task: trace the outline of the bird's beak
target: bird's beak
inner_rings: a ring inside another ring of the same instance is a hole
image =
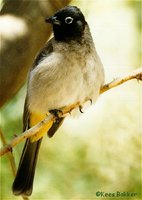
[[[57,24],[55,25],[61,25],[61,23],[58,19],[57,21],[57,17],[53,17],[55,16],[48,18],[45,20],[47,23]]]

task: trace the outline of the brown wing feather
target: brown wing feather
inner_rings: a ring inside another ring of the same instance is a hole
[[[24,106],[23,119],[23,132],[28,129],[29,129],[29,125],[30,113],[28,109],[28,99],[26,95],[26,97]]]

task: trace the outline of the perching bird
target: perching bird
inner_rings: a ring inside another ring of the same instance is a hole
[[[88,25],[80,9],[74,6],[68,6],[56,12],[54,16],[47,19],[46,22],[51,23],[53,27],[54,36],[45,46],[37,57],[30,72],[27,91],[27,95],[25,103],[23,121],[24,131],[33,126],[46,117],[48,113],[56,113],[57,110],[60,110],[66,106],[69,106],[77,102],[83,103],[86,99],[91,99],[94,103],[99,95],[100,89],[104,82],[104,72],[102,64],[96,51]],[[39,148],[41,143],[43,134],[48,131],[48,137],[52,137],[58,128],[63,123],[63,118],[59,118],[56,122],[49,124],[38,133],[40,139],[27,139],[22,153],[16,177],[13,184],[13,193],[16,195],[22,195],[29,196],[32,192],[35,170]]]

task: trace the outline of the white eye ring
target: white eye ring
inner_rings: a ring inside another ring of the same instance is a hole
[[[71,17],[66,17],[65,19],[65,23],[70,24],[73,22],[73,18]]]

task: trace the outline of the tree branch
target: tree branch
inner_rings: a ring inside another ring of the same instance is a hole
[[[101,94],[111,89],[124,83],[128,81],[129,80],[134,79],[141,80],[142,82],[142,67],[128,74],[126,74],[121,77],[116,78],[112,81],[106,84],[101,88],[100,93]]]
[[[9,152],[7,155],[8,159],[10,163],[11,168],[13,176],[15,177],[16,173],[16,166],[14,157],[12,153],[13,152]],[[0,128],[0,137],[3,145],[6,146],[7,143],[3,133]]]
[[[55,116],[52,114],[50,114],[50,115],[36,125],[31,128],[28,130],[24,132],[18,136],[15,137],[11,142],[0,149],[0,156],[4,155],[5,154],[10,151],[12,152],[12,148],[18,144],[19,143],[26,139],[31,137],[32,136],[38,134],[36,133],[42,129],[45,125],[51,121],[52,121],[56,120],[56,116]],[[141,80],[142,82],[142,68],[140,68],[136,70],[129,74],[124,75],[124,76],[117,78],[110,82],[106,84],[101,88],[100,93],[101,94],[117,86],[122,84],[127,81],[133,79]],[[64,117],[74,109],[78,107],[80,104],[78,101],[77,103],[71,106],[63,108],[61,113],[59,113],[59,117]]]
[[[16,171],[17,171],[14,157],[12,153],[13,152],[8,152],[7,155],[8,159],[10,163],[11,168],[14,178],[16,175]],[[7,143],[4,135],[2,131],[1,130],[0,128],[0,137],[3,145],[6,146]],[[22,199],[25,200],[29,200],[28,197],[26,197],[22,196]]]

